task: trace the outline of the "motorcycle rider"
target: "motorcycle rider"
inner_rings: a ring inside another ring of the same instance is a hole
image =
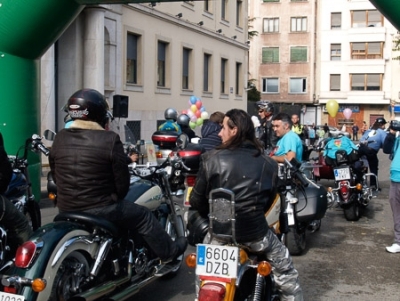
[[[189,200],[193,210],[197,210],[201,216],[206,217],[209,211],[208,198],[210,190],[217,188],[225,188],[234,192],[235,196],[236,226],[236,238],[239,243],[246,246],[253,252],[265,255],[273,267],[274,279],[281,296],[281,300],[303,300],[302,291],[298,279],[298,272],[293,266],[292,260],[287,249],[272,231],[265,220],[264,213],[269,207],[276,193],[278,167],[276,163],[263,152],[263,147],[256,138],[253,123],[250,117],[245,111],[238,109],[232,109],[225,114],[222,128],[219,134],[223,143],[215,149],[207,152],[202,155],[200,166],[196,181]]]
[[[92,89],[82,89],[74,93],[68,100],[68,112],[74,121],[68,129],[62,129],[56,136],[49,155],[49,161],[52,174],[57,185],[58,197],[57,205],[60,211],[82,211],[97,215],[107,219],[119,226],[141,235],[156,255],[164,262],[172,261],[184,252],[187,246],[186,237],[179,237],[176,241],[172,241],[170,237],[163,229],[150,210],[124,199],[129,189],[130,179],[126,156],[119,135],[112,131],[105,130],[109,121],[108,105],[101,93]]]
[[[371,129],[365,131],[360,140],[359,152],[360,156],[365,155],[368,161],[370,172],[371,172],[378,176],[378,172],[379,160],[377,154],[383,146],[387,133],[384,129],[387,122],[384,118],[380,117],[375,120],[375,121]],[[375,189],[379,191],[381,190],[377,185],[375,177],[370,177],[370,187]]]
[[[272,120],[274,113],[274,106],[271,102],[264,100],[256,102],[258,108],[258,112],[261,120],[261,135],[259,139],[263,145],[267,154],[268,154],[274,149],[279,138],[275,134],[272,128]]]
[[[164,123],[159,126],[158,130],[161,131],[173,131],[178,133],[176,134],[181,134],[181,129],[179,125],[178,125],[176,121],[177,121],[178,114],[176,110],[172,108],[167,108],[164,113],[164,116],[166,120]]]
[[[284,113],[278,113],[272,120],[272,126],[275,133],[280,139],[277,143],[276,147],[271,155],[274,160],[279,163],[284,163],[286,157],[289,161],[295,157],[297,161],[302,162],[303,151],[303,147],[302,142],[299,136],[292,129],[292,120],[288,114]]]
[[[27,219],[14,205],[14,204],[3,195],[7,190],[12,177],[13,171],[4,147],[3,137],[0,131],[0,224],[4,225],[8,233],[7,237],[10,250],[10,254],[14,255],[18,247],[28,239],[32,232],[31,228]]]
[[[183,133],[184,133],[189,137],[189,141],[193,138],[197,137],[196,136],[195,132],[191,129],[189,125],[190,121],[190,117],[189,116],[185,114],[180,114],[177,120],[177,123],[180,127]]]

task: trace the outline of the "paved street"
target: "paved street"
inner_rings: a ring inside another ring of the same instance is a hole
[[[323,220],[320,231],[313,233],[307,233],[307,251],[301,256],[297,256],[293,258],[296,267],[299,272],[301,284],[303,288],[305,300],[317,301],[322,300],[361,300],[365,301],[380,300],[396,301],[400,300],[400,254],[391,254],[385,251],[385,246],[392,244],[393,234],[393,224],[390,206],[388,202],[389,172],[390,161],[381,151],[379,155],[380,161],[379,179],[382,190],[371,202],[361,219],[357,222],[349,222],[344,219],[343,211],[339,208],[330,209]],[[183,267],[177,277],[169,280],[164,279],[158,280],[141,290],[137,296],[137,300],[172,300],[177,301],[194,300],[194,271]],[[42,223],[50,222],[57,211],[48,200],[42,200]],[[333,185],[331,181],[322,181],[323,185]],[[189,247],[188,252],[194,251],[194,247]],[[45,176],[43,181],[45,190]]]

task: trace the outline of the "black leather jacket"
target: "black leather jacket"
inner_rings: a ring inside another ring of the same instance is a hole
[[[262,134],[260,138],[260,140],[263,144],[266,150],[270,151],[271,150],[276,147],[276,145],[279,139],[276,135],[272,128],[272,117],[268,120],[265,118],[261,120],[261,124],[263,133]]]
[[[219,188],[225,188],[235,192],[236,230],[236,237],[239,242],[249,242],[263,237],[268,229],[268,226],[263,213],[268,209],[272,202],[276,193],[276,189],[278,166],[274,160],[263,154],[254,158],[256,151],[252,144],[244,144],[242,147],[234,150],[225,149],[219,150],[212,150],[203,154],[195,185],[190,196],[190,202],[192,209],[197,210],[203,216],[207,216],[209,211],[208,198],[209,193],[212,189]]]
[[[127,158],[124,152],[122,143],[119,137],[115,132],[103,130],[97,123],[85,121],[76,120],[70,128],[62,130],[57,134],[49,155],[49,161],[51,170],[55,181],[57,185],[57,205],[61,211],[77,211],[110,205],[124,198],[129,189],[130,178],[127,163]]]

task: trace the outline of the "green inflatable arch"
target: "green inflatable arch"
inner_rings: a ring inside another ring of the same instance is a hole
[[[39,59],[45,52],[58,38],[83,9],[85,5],[104,4],[140,3],[152,1],[133,0],[6,0],[2,0],[0,6],[0,131],[3,135],[6,143],[6,149],[9,154],[16,154],[18,148],[24,144],[25,140],[34,133],[39,133],[40,129],[40,63]],[[370,0],[399,30],[400,22],[397,17],[400,12],[400,1],[388,0]],[[32,153],[29,158],[32,181],[35,195],[40,197],[40,157]],[[157,0],[157,2],[181,2],[177,0]]]

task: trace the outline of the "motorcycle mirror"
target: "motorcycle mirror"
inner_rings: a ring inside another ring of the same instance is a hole
[[[56,133],[48,129],[47,128],[44,132],[44,136],[46,140],[50,141],[54,141],[56,134]]]
[[[185,149],[187,146],[189,142],[189,137],[185,134],[183,133],[179,135],[176,141],[176,146],[180,149]]]

